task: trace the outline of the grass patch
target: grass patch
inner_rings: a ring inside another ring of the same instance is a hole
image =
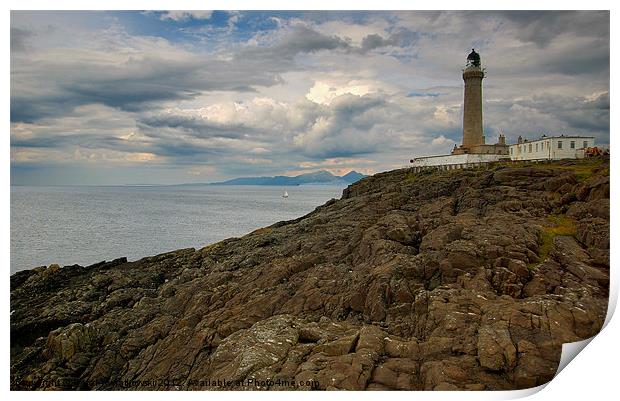
[[[573,172],[578,183],[585,181],[591,177],[594,173],[594,171],[598,166],[593,165],[589,164],[580,165],[570,166]]]
[[[553,244],[553,240],[556,236],[550,232],[543,230],[539,235],[539,239],[540,245],[538,249],[538,255],[541,261],[545,260],[550,252]],[[528,264],[528,268],[532,268],[537,264]]]
[[[538,255],[541,261],[545,261],[553,246],[553,241],[556,236],[576,236],[576,224],[575,220],[565,215],[550,215],[547,219],[551,225],[543,228],[539,235],[539,242]],[[531,270],[537,263],[528,264],[528,268]]]
[[[207,245],[200,249],[200,251],[205,252],[209,252],[220,247],[221,246],[220,242],[217,242]]]
[[[604,169],[601,169],[601,165],[606,162],[607,159],[602,157],[592,157],[594,158],[589,158],[569,160],[562,160],[539,162],[533,161],[503,162],[497,162],[494,166],[496,171],[503,168],[520,168],[533,167],[539,169],[547,169],[559,171],[572,172],[574,175],[578,183],[585,181],[594,175],[597,170],[599,174],[609,174],[608,168]]]
[[[565,215],[552,215],[547,218],[554,226],[547,228],[548,232],[555,235],[575,236],[576,232],[576,224],[575,220]]]
[[[439,170],[432,168],[426,168],[416,172],[411,169],[405,173],[404,177],[402,182],[408,184],[416,182],[425,177],[433,175],[439,173]]]
[[[585,181],[591,177],[601,166],[605,159],[601,157],[595,157],[584,159],[576,160],[566,164],[553,165],[551,168],[559,170],[572,171],[578,183]]]
[[[403,181],[408,184],[411,183],[415,182],[417,178],[417,174],[411,171],[410,171],[405,174]]]

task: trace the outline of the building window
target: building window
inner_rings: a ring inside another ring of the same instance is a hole
[[[536,143],[535,150],[537,153],[538,151],[538,143]]]
[[[583,147],[586,148],[588,147],[588,142],[587,141],[583,141]]]
[[[575,149],[575,141],[570,141],[570,147],[571,149]]]
[[[529,153],[532,153],[532,144],[529,144]]]
[[[511,156],[513,153],[513,149],[511,146],[510,151]]]
[[[558,149],[562,149],[562,141],[558,141],[557,147]]]

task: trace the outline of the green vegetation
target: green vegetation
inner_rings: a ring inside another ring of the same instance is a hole
[[[572,236],[576,235],[576,229],[575,220],[567,216],[562,214],[563,215],[552,215],[547,218],[554,226],[547,228],[549,232],[555,235]]]
[[[568,161],[566,160],[542,162],[529,161],[507,162],[498,162],[494,164],[496,170],[513,167],[532,167],[542,169],[547,169],[560,170],[569,172],[573,172],[577,182],[581,183],[591,177],[601,166],[606,159],[603,157],[595,157]]]
[[[406,173],[404,178],[404,182],[408,184],[411,183],[415,182],[416,178],[417,178],[417,174],[412,171],[410,171]]]
[[[577,161],[573,161],[566,163],[561,163],[550,166],[550,168],[561,170],[570,171],[574,173],[576,180],[580,183],[588,179],[593,175],[596,170],[598,170],[605,159],[602,157],[592,157],[594,158],[581,159]]]
[[[403,180],[404,184],[410,184],[419,180],[420,178],[432,175],[438,173],[438,170],[431,168],[427,168],[429,169],[424,169],[416,173],[411,169],[405,173]]]
[[[539,236],[539,242],[538,255],[541,261],[546,259],[552,248],[554,238],[559,235],[564,236],[575,236],[576,232],[576,224],[575,220],[565,215],[549,215],[548,220],[551,225],[543,228]],[[527,266],[531,269],[536,264],[532,264]]]

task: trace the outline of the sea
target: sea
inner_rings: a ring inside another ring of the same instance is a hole
[[[10,273],[54,263],[62,266],[76,264],[84,266],[125,256],[130,261],[182,248],[199,248],[230,237],[240,237],[254,230],[280,221],[293,219],[305,215],[332,198],[340,199],[344,186],[334,185],[309,185],[292,187],[264,186],[230,186],[190,185],[184,186],[11,186],[10,213]],[[285,189],[289,196],[283,199]]]

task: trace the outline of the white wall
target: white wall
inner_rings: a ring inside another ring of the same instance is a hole
[[[517,144],[509,145],[509,155],[512,160],[553,160],[583,158],[584,156],[584,142],[588,142],[585,147],[591,147],[596,145],[593,137],[580,137],[576,136],[570,137],[550,137],[534,141],[529,141],[522,144]],[[457,155],[447,155],[431,156],[415,158],[410,167],[420,167],[477,164],[497,161],[507,157],[506,155],[486,154],[461,154]],[[562,147],[559,149],[559,142],[562,142]],[[574,142],[574,147],[571,147],[571,142]]]
[[[512,160],[545,160],[554,159],[552,160],[582,158],[584,154],[583,150],[584,146],[584,142],[586,142],[585,147],[593,147],[595,142],[593,137],[576,137],[551,137],[538,140],[525,142],[521,144],[514,144],[509,146],[509,155]],[[574,147],[571,147],[571,142],[574,142]],[[561,141],[561,148],[559,147]]]
[[[500,160],[502,158],[506,158],[506,155],[484,154],[460,154],[458,155],[447,155],[423,157],[416,158],[411,165],[413,167],[425,167],[429,166],[452,165],[486,163]]]

